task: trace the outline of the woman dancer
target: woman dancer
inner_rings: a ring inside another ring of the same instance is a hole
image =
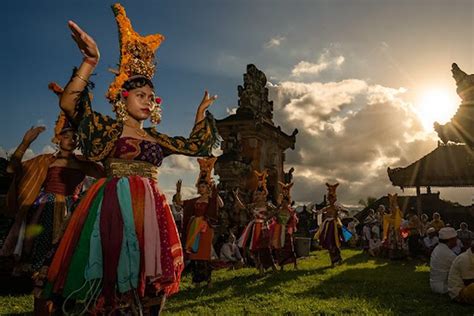
[[[206,93],[198,108],[194,127],[189,138],[168,136],[159,132],[154,128],[143,128],[144,121],[150,119],[155,125],[161,120],[160,99],[155,96],[153,84],[151,80],[155,70],[154,53],[164,38],[160,33],[143,37],[134,31],[123,7],[115,3],[113,9],[119,29],[120,45],[120,61],[118,73],[106,94],[116,114],[116,119],[92,111],[88,92],[89,78],[99,61],[99,50],[94,40],[75,23],[69,22],[73,37],[84,57],[83,61],[65,88],[59,105],[78,127],[80,147],[87,159],[104,162],[107,178],[102,178],[92,185],[75,210],[48,272],[48,291],[64,297],[63,312],[111,313],[115,311],[156,313],[166,297],[178,291],[183,264],[183,254],[177,230],[169,205],[157,185],[157,174],[163,158],[172,154],[181,154],[191,156],[210,156],[219,139],[211,116],[205,116],[206,110],[216,98]]]
[[[199,197],[183,201],[183,224],[186,229],[184,237],[185,245],[185,255],[191,262],[193,283],[197,285],[206,281],[208,289],[212,286],[211,279],[212,270],[211,263],[211,257],[213,248],[214,228],[218,220],[218,210],[223,207],[223,201],[218,195],[216,186],[212,183],[211,174],[214,164],[217,158],[203,159],[198,159],[201,169],[196,186],[198,191]]]

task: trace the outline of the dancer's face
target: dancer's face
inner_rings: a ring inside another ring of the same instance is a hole
[[[201,195],[207,194],[209,193],[209,189],[207,184],[203,183],[199,183],[201,184],[198,184],[197,191],[198,189],[198,194]]]
[[[59,145],[60,149],[66,151],[73,151],[77,146],[77,134],[73,131],[67,131],[61,134],[60,133],[59,140],[60,140]]]
[[[150,117],[151,113],[156,105],[155,100],[155,95],[153,90],[150,86],[146,85],[145,86],[138,88],[133,89],[129,91],[129,95],[126,99],[127,113],[137,121],[142,121],[146,120]]]

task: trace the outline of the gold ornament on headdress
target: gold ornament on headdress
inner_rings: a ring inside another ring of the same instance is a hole
[[[262,190],[267,191],[267,180],[268,172],[266,169],[261,172],[254,170],[254,174],[256,175],[257,181],[257,189],[261,189]]]
[[[67,118],[64,112],[61,110],[57,120],[55,124],[54,132],[54,136],[51,141],[56,144],[60,143],[59,142],[59,136],[68,122]],[[52,82],[47,87],[59,97],[61,97],[63,90],[64,89],[57,84],[58,83]]]
[[[339,183],[332,185],[328,183],[326,183],[327,188],[328,192],[328,198],[331,197],[335,199],[336,200],[337,198],[336,189],[339,185]]]
[[[289,183],[284,183],[280,181],[278,181],[278,182],[280,186],[281,194],[282,198],[287,200],[287,201],[291,202],[291,188],[292,188],[294,184],[293,182]]]
[[[211,158],[199,158],[197,159],[200,166],[200,172],[196,185],[197,185],[201,182],[206,182],[209,186],[212,182],[211,176],[216,160],[217,162],[217,157],[213,157]]]
[[[135,32],[130,21],[126,15],[125,9],[118,3],[112,6],[118,27],[119,32],[120,58],[119,69],[114,80],[109,87],[106,97],[113,103],[120,97],[119,94],[123,84],[133,76],[142,76],[150,79],[153,77],[155,70],[154,55],[156,50],[164,39],[164,36],[160,34],[149,35],[144,37]]]

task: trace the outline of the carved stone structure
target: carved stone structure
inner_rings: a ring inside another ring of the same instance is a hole
[[[447,124],[441,125],[435,122],[435,129],[441,140],[445,143],[451,142],[458,143],[463,143],[471,147],[474,147],[474,74],[469,75],[460,69],[457,64],[453,63],[452,70],[453,78],[455,79],[457,87],[456,91],[462,100],[462,102],[453,118]]]
[[[219,158],[215,166],[215,173],[219,175],[220,189],[229,192],[235,187],[239,187],[243,198],[248,201],[250,197],[250,193],[255,187],[253,170],[261,171],[267,168],[268,172],[267,185],[270,197],[274,199],[277,195],[279,190],[278,181],[285,182],[283,169],[285,158],[284,152],[289,148],[294,149],[297,132],[296,128],[290,136],[284,133],[279,126],[275,126],[273,119],[273,102],[268,100],[267,80],[265,74],[250,63],[247,67],[247,71],[244,75],[244,86],[238,86],[238,94],[239,98],[237,112],[217,122],[217,127],[224,140],[222,145],[223,153]]]

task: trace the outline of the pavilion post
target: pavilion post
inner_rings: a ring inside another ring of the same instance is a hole
[[[417,186],[416,189],[416,203],[417,213],[419,217],[421,217],[422,211],[421,191],[419,186]]]

